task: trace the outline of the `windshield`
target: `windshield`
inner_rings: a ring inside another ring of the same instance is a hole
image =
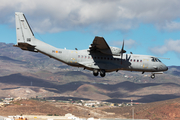
[[[151,60],[153,62],[161,62],[158,58],[152,57]]]

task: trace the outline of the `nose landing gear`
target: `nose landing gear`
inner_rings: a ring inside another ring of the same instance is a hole
[[[155,74],[152,74],[151,77],[153,80],[155,78]]]

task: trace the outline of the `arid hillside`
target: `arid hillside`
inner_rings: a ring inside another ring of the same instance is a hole
[[[0,108],[0,114],[1,116],[24,115],[54,115],[63,116],[68,113],[70,113],[78,117],[84,118],[95,117],[93,118],[98,118],[121,117],[122,119],[122,116],[118,114],[117,115],[113,114],[107,112],[92,108],[80,106],[73,105],[69,103],[51,102],[40,101],[30,100],[22,100],[20,101],[12,102],[12,104],[8,105],[5,107]]]
[[[118,108],[114,108],[100,109],[107,112],[111,112],[117,114],[115,115],[120,114],[127,118],[132,118],[132,109],[134,109],[134,118],[137,119],[142,119],[159,120],[180,120],[180,98],[176,98],[178,99],[172,99],[164,101],[155,102],[146,104],[131,106]]]
[[[68,66],[58,61],[52,59],[46,56],[39,53],[35,53],[23,51],[19,48],[13,47],[13,44],[0,43],[0,98],[4,98],[9,96],[16,97],[25,97],[29,98],[37,96],[41,98],[52,99],[70,99],[68,98],[85,99],[100,100],[117,103],[130,102],[131,98],[135,102],[146,103],[158,101],[171,99],[180,97],[179,90],[180,92],[180,77],[178,73],[180,72],[180,68],[177,66],[171,66],[168,71],[161,75],[156,75],[156,79],[152,79],[149,77],[150,73],[141,74],[140,72],[133,72],[123,71],[108,73],[106,77],[103,78],[99,77],[94,77],[90,71],[80,68],[76,68]]]
[[[134,118],[136,119],[140,119],[161,120],[179,120],[180,118],[180,98],[176,98],[178,99],[172,99],[164,101],[148,103],[146,104],[137,105],[124,107],[101,107],[97,108],[87,107],[75,105],[69,103],[55,102],[36,101],[34,100],[24,100],[12,102],[12,104],[8,105],[5,107],[0,108],[0,115],[2,116],[17,115],[56,115],[63,116],[68,113],[72,113],[74,115],[78,117],[85,118],[93,117],[96,118],[132,118],[132,109],[134,109]]]
[[[0,43],[0,99],[11,97],[16,98],[18,97],[23,98],[38,98],[48,100],[94,100],[105,101],[115,103],[129,103],[132,99],[134,103],[148,103],[134,106],[135,112],[135,118],[148,118],[152,120],[176,120],[180,119],[179,117],[180,77],[179,75],[180,71],[180,66],[170,66],[168,71],[161,75],[156,75],[155,80],[149,77],[150,73],[141,74],[140,72],[135,72],[121,71],[109,73],[104,78],[98,77],[94,77],[90,71],[68,66],[58,61],[52,59],[39,53],[35,53],[23,51],[18,48],[12,47],[13,44]],[[0,108],[0,115],[32,114],[45,115],[50,114],[63,115],[67,113],[71,113],[80,117],[121,117],[123,116],[128,118],[132,118],[132,107],[116,107],[106,108],[102,107],[98,108],[89,108],[77,106],[68,103],[55,103],[23,100],[23,101],[16,102],[5,107]]]

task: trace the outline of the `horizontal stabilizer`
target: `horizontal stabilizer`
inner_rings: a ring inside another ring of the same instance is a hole
[[[14,47],[18,47],[22,49],[23,50],[25,50],[33,52],[38,52],[35,48],[35,46],[33,46],[27,43],[18,43],[18,45],[13,45]]]

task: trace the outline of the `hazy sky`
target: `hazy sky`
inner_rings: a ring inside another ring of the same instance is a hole
[[[59,48],[63,48],[72,49],[76,48],[81,49],[87,49],[92,42],[95,36],[103,36],[110,46],[121,47],[123,39],[125,40],[125,49],[127,53],[132,52],[135,54],[140,54],[153,55],[159,57],[171,58],[168,60],[160,59],[167,65],[173,65],[180,66],[180,6],[180,0],[1,0],[0,9],[0,32],[1,38],[0,42],[11,43],[16,43],[15,21],[14,16],[15,12],[23,12],[28,20],[30,25],[34,32],[36,37],[41,40]]]

